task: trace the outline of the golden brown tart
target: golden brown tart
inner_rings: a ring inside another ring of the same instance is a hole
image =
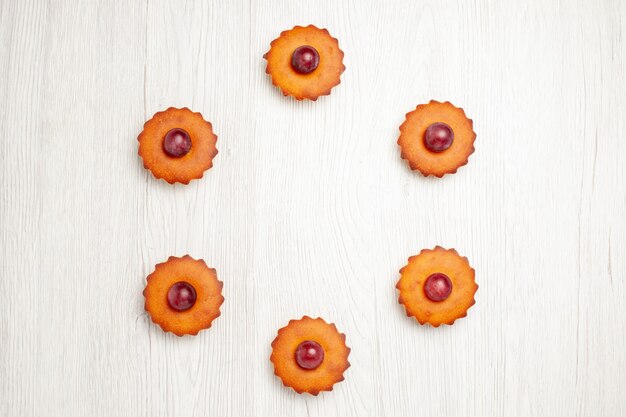
[[[272,352],[270,360],[274,365],[275,373],[282,381],[284,385],[292,388],[299,393],[305,392],[315,396],[322,391],[331,391],[334,384],[344,380],[344,372],[349,367],[348,356],[350,351],[345,342],[345,335],[340,333],[334,324],[328,324],[322,318],[313,319],[305,315],[301,320],[291,320],[286,327],[281,328],[272,344]]]
[[[440,102],[432,100],[427,104],[418,105],[415,110],[407,113],[405,122],[400,126],[400,135],[398,142],[401,148],[401,157],[407,160],[412,170],[418,170],[425,176],[432,175],[440,177],[448,173],[455,173],[459,167],[467,164],[469,156],[474,152],[474,142],[477,134],[473,131],[473,121],[467,117],[462,109],[456,107],[449,102]]]
[[[209,268],[203,260],[196,260],[186,255],[182,257],[170,257],[166,262],[157,264],[154,271],[147,278],[147,284],[143,292],[145,299],[145,309],[150,315],[153,322],[157,324],[166,332],[172,332],[178,336],[189,335],[196,335],[199,331],[210,327],[214,319],[220,316],[220,307],[224,300],[222,293],[223,283],[217,279],[215,269]]]
[[[144,128],[138,137],[139,145],[139,154],[143,160],[144,167],[150,170],[156,178],[163,179],[169,183],[179,182],[187,185],[191,180],[201,178],[206,170],[212,167],[212,161],[218,152],[216,146],[217,137],[213,132],[211,123],[205,120],[200,113],[195,113],[187,108],[178,109],[171,107],[164,111],[158,112],[144,124]]]
[[[474,296],[478,288],[475,279],[475,272],[465,257],[461,257],[455,249],[446,249],[438,246],[433,249],[424,249],[418,255],[410,257],[407,265],[400,270],[401,276],[396,286],[399,291],[399,302],[405,306],[407,316],[412,316],[421,324],[428,323],[435,327],[445,324],[453,324],[455,320],[466,316],[469,308],[475,304]]]
[[[345,68],[343,61],[344,54],[339,47],[337,39],[333,38],[326,29],[320,29],[312,25],[304,27],[296,26],[292,29],[282,32],[279,37],[271,42],[270,49],[264,56],[267,61],[266,73],[270,75],[273,84],[281,89],[284,95],[289,95],[299,100],[307,99],[315,100],[320,96],[330,94],[332,88],[340,83],[340,75],[344,72]]]

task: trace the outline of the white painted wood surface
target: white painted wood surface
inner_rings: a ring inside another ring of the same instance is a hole
[[[444,1],[438,0],[370,1],[191,0],[187,1],[60,1],[0,0],[0,416],[571,416],[618,417],[626,415],[626,4],[623,0]],[[206,259],[225,283],[222,317],[197,337],[178,338],[160,331],[143,311],[142,286],[156,262],[185,253]],[[469,316],[451,327],[426,328],[405,317],[393,286],[407,257],[436,244],[457,248],[475,267],[480,288]],[[335,322],[353,349],[345,381],[320,397],[300,396],[282,386],[269,364],[270,344],[278,328],[305,313]],[[211,171],[188,186],[170,186],[142,169],[135,141],[145,119],[167,106],[189,106],[213,122],[220,152]],[[333,94],[314,103],[284,99],[265,76],[262,55],[281,30],[309,22],[329,29],[344,50],[347,69]],[[466,109],[478,134],[476,152],[457,175],[431,180],[411,172],[399,157],[397,130],[406,112],[431,98],[450,101]]]

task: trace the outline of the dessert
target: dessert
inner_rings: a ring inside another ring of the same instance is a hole
[[[427,104],[418,105],[414,111],[407,113],[405,122],[400,126],[400,135],[398,142],[401,148],[401,157],[409,162],[411,169],[418,170],[425,176],[432,175],[440,177],[448,173],[455,173],[459,167],[467,164],[469,156],[474,152],[474,142],[477,134],[473,131],[473,121],[467,117],[462,109],[456,107],[449,102],[442,103],[432,100]]]
[[[333,38],[326,29],[320,29],[312,25],[304,27],[296,26],[292,29],[282,32],[279,37],[271,42],[270,49],[264,56],[267,61],[266,73],[270,75],[273,84],[281,89],[284,95],[289,95],[299,100],[307,99],[315,100],[320,96],[330,94],[331,89],[340,83],[340,76],[345,70],[343,63],[344,54],[339,47],[337,39]]]
[[[147,278],[147,284],[143,292],[145,299],[145,309],[150,315],[153,322],[157,324],[166,332],[172,332],[178,336],[189,335],[196,335],[199,331],[210,327],[213,320],[220,316],[220,307],[224,300],[222,293],[223,283],[217,279],[215,270],[207,267],[206,263],[202,260],[196,260],[187,255],[181,257],[170,257],[166,262],[157,264],[154,271]]]
[[[212,167],[213,158],[217,155],[216,143],[217,137],[213,132],[211,123],[204,120],[200,113],[195,113],[186,108],[169,108],[156,114],[144,124],[144,128],[138,137],[139,145],[139,154],[143,160],[144,167],[150,170],[156,178],[163,179],[169,183],[179,182],[187,185],[191,180],[201,178],[206,170]]]
[[[399,303],[404,305],[407,316],[412,316],[421,324],[428,323],[435,327],[445,324],[453,324],[456,319],[466,316],[469,308],[475,304],[474,295],[479,287],[475,282],[475,272],[465,257],[461,257],[455,249],[445,249],[438,246],[431,250],[429,249],[422,250],[419,255],[410,257],[407,265],[400,270],[401,276],[396,286],[399,291]]]
[[[305,392],[316,396],[322,391],[331,391],[334,384],[344,380],[343,373],[349,367],[348,356],[351,350],[346,346],[344,334],[339,333],[335,325],[326,323],[322,318],[313,319],[305,315],[302,319],[289,321],[288,325],[280,329],[277,336],[272,343],[272,353],[270,359],[274,365],[275,373],[282,381],[284,385],[292,388],[299,393]]]

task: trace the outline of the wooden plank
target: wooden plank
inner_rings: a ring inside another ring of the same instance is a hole
[[[410,416],[420,415],[513,416],[566,415],[608,417],[625,415],[626,331],[626,121],[625,3],[618,0],[562,2],[435,1],[337,2],[225,1],[66,2],[0,1],[0,228],[0,416],[82,415],[197,416],[213,415]],[[225,305],[212,328],[196,337],[179,338],[162,332],[142,309],[145,278],[167,256],[188,254],[208,261],[224,282]],[[457,248],[475,267],[480,288],[469,316],[448,328],[423,327],[405,316],[393,287],[408,257],[434,245]],[[277,329],[305,314],[335,322],[353,349],[345,381],[319,397],[301,396],[283,387],[268,359]],[[146,118],[168,106],[190,107],[212,122],[219,139],[215,166],[200,180],[183,187],[155,180],[141,165],[136,139]],[[332,94],[313,103],[284,98],[266,77],[263,55],[280,31],[309,22],[329,29],[345,52],[346,73]],[[476,152],[457,174],[440,179],[424,178],[409,170],[395,143],[405,113],[429,99],[449,100],[465,109],[478,133]]]

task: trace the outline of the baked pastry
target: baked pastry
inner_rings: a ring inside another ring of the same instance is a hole
[[[144,167],[150,170],[156,178],[163,179],[171,184],[177,182],[188,184],[191,180],[201,178],[206,170],[212,167],[212,160],[218,153],[216,146],[217,137],[213,132],[211,123],[204,120],[200,113],[195,113],[186,108],[179,109],[171,107],[164,111],[158,112],[144,124],[144,128],[138,137],[139,145],[139,154],[143,160]]]
[[[400,135],[398,142],[401,148],[401,157],[409,162],[411,169],[418,170],[425,176],[432,175],[440,177],[448,173],[455,173],[460,166],[467,165],[469,156],[475,151],[474,144],[476,134],[473,130],[473,121],[467,117],[462,109],[456,107],[449,102],[442,103],[432,100],[427,104],[418,105],[415,110],[406,114],[406,119],[400,127]]]
[[[435,327],[444,324],[453,324],[455,320],[466,316],[469,308],[475,304],[474,296],[479,286],[475,282],[475,272],[465,257],[461,257],[454,249],[445,249],[437,245],[434,249],[423,249],[419,255],[410,257],[407,265],[400,270],[401,276],[396,286],[399,291],[399,302],[405,306],[407,316],[412,316],[421,324],[428,323]]]
[[[275,373],[282,381],[284,385],[292,388],[299,393],[305,392],[315,396],[322,391],[331,391],[334,384],[344,380],[343,373],[349,367],[348,356],[350,351],[345,342],[345,335],[338,332],[334,324],[328,324],[322,318],[313,319],[305,315],[302,319],[289,321],[288,325],[280,329],[277,336],[272,343],[272,353],[270,359],[274,366]]]
[[[145,299],[145,309],[150,315],[153,322],[157,324],[166,332],[172,332],[178,336],[189,335],[196,335],[199,331],[210,327],[213,320],[220,316],[220,307],[224,300],[222,293],[223,283],[217,279],[215,269],[209,268],[203,260],[196,260],[186,254],[181,258],[171,256],[166,262],[157,264],[154,271],[147,278],[147,284],[143,292]]]
[[[312,25],[304,27],[296,25],[292,30],[283,31],[280,36],[271,42],[270,49],[264,56],[267,61],[266,73],[270,75],[273,84],[281,89],[284,95],[289,95],[299,100],[307,99],[315,100],[320,96],[330,94],[331,89],[340,83],[340,76],[345,70],[343,63],[344,54],[339,47],[337,39],[333,38],[326,29],[320,29]]]

